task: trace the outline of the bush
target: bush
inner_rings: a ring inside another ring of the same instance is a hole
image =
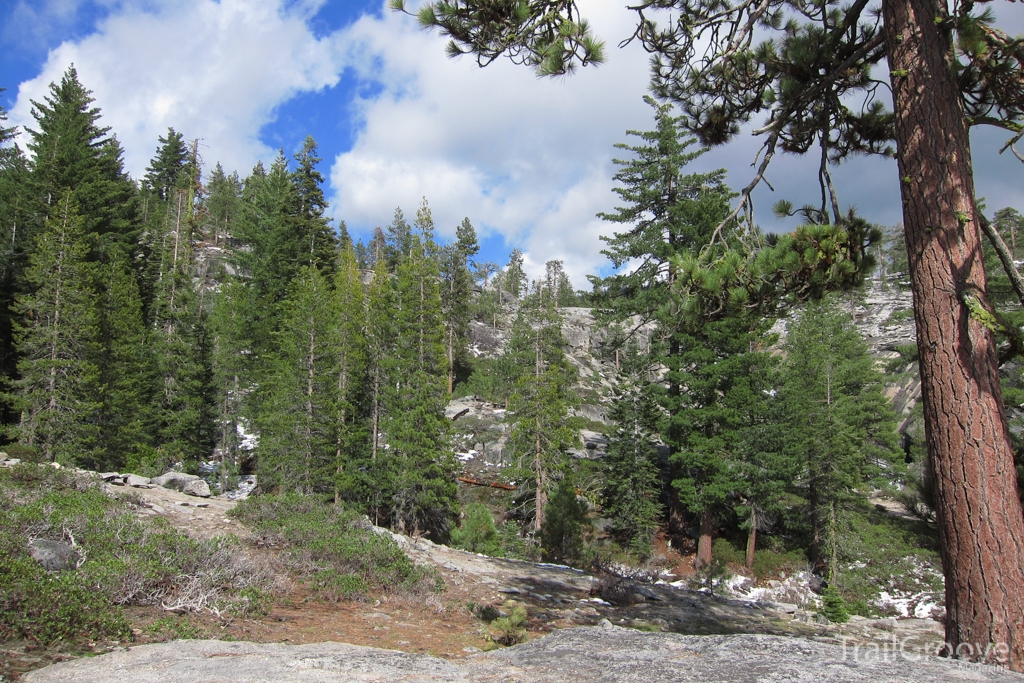
[[[791,573],[806,568],[808,563],[806,553],[799,549],[786,552],[779,552],[768,549],[759,549],[755,555],[752,570],[759,579],[776,576],[781,572]]]
[[[465,509],[465,518],[461,526],[451,532],[452,546],[472,552],[493,556],[501,556],[501,545],[494,519],[486,506],[482,503],[474,502],[467,505]]]
[[[562,479],[546,505],[544,523],[540,531],[541,545],[546,559],[554,561],[577,562],[582,559],[584,544],[583,530],[586,523],[586,506],[580,502],[573,486],[567,479]]]
[[[724,565],[732,564],[737,565],[745,565],[745,556],[744,551],[740,550],[725,538],[718,538],[714,540],[712,547],[712,556],[717,559]]]
[[[508,616],[499,617],[490,622],[488,630],[489,640],[507,646],[515,645],[525,640],[526,634],[525,624],[527,616],[526,608],[521,605],[516,605]]]
[[[156,524],[147,526],[134,515],[127,503],[107,496],[93,481],[66,471],[26,464],[0,471],[0,640],[23,638],[39,642],[111,639],[121,640],[130,637],[130,629],[121,612],[121,605],[159,604],[181,611],[207,610],[216,613],[232,608],[238,592],[270,585],[270,574],[249,562],[233,539],[195,540]],[[46,572],[29,554],[29,539],[59,540],[73,546],[82,561],[78,568],[57,573]]]
[[[255,541],[258,545],[284,549],[287,566],[313,585],[323,598],[338,600],[363,597],[372,589],[394,590],[405,592],[433,591],[441,587],[440,575],[412,562],[390,537],[377,532],[363,516],[341,507],[325,504],[313,497],[291,493],[275,496],[261,496],[243,501],[230,513],[257,530]]]
[[[833,586],[829,585],[822,594],[822,607],[821,614],[834,623],[846,623],[849,619],[849,612],[847,611],[845,601],[837,589]]]

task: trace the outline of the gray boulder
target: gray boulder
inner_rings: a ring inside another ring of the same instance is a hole
[[[56,572],[65,571],[77,568],[82,557],[75,547],[63,541],[57,541],[42,539],[34,539],[29,542],[29,552],[31,557],[42,565],[46,571]]]
[[[138,683],[210,683],[229,680],[233,683],[325,683],[329,681],[387,681],[468,683],[490,681],[513,683],[561,683],[568,680],[601,683],[763,683],[771,682],[814,683],[858,683],[899,681],[906,683],[981,681],[1024,683],[1024,676],[993,667],[950,661],[913,652],[863,650],[794,638],[755,635],[697,636],[643,632],[615,627],[605,620],[601,627],[561,630],[520,646],[481,654],[457,661],[338,643],[299,645],[209,641],[183,641],[142,646],[56,664],[23,676],[24,683],[120,683],[126,679]]]
[[[193,496],[206,498],[211,497],[211,492],[207,482],[201,479],[196,479],[186,483],[181,490],[182,493]]]
[[[151,479],[151,484],[162,487],[180,491],[187,482],[199,479],[199,476],[174,471],[170,471],[166,473]]]
[[[127,474],[124,478],[125,484],[132,487],[141,488],[151,488],[151,479],[149,478],[133,474]]]

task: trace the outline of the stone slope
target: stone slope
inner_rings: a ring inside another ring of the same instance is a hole
[[[871,682],[931,683],[965,681],[1024,683],[1024,676],[993,667],[966,664],[913,653],[883,652],[872,656],[862,651],[798,639],[750,635],[724,636],[689,636],[638,632],[605,624],[601,627],[564,630],[513,648],[482,654],[455,663],[434,657],[335,643],[324,643],[300,646],[212,641],[181,641],[121,650],[101,656],[56,664],[24,676],[25,683],[119,683],[128,680],[138,683],[325,683],[329,681],[469,683],[496,681],[507,683],[553,683],[562,681],[664,683]]]

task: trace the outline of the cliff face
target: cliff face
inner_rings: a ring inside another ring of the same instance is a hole
[[[896,281],[871,281],[862,289],[847,296],[841,304],[851,315],[859,332],[868,344],[880,368],[887,371],[886,395],[893,403],[901,433],[909,427],[911,412],[921,394],[916,362],[909,359],[916,340],[911,293]],[[602,431],[609,427],[608,410],[614,397],[617,372],[615,354],[609,343],[610,331],[598,324],[591,308],[564,308],[560,311],[567,355],[578,371],[577,389],[581,402],[574,415],[590,420],[592,429],[580,431],[584,448],[573,454],[579,457],[600,457],[607,443]],[[464,397],[451,402],[447,414],[456,420],[457,450],[468,470],[479,474],[498,469],[504,464],[503,454],[507,431],[504,406],[493,406],[474,397]],[[475,357],[494,358],[501,354],[508,339],[516,306],[512,304],[490,324],[477,321],[471,323],[470,348]],[[640,347],[651,343],[655,327],[647,325],[638,328],[633,334]],[[771,330],[783,339],[785,335],[787,319],[780,319]],[[791,316],[798,317],[801,313],[797,309]]]

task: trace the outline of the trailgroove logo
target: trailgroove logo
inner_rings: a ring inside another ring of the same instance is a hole
[[[868,662],[901,660],[915,662],[925,657],[948,657],[958,660],[963,664],[973,664],[977,662],[983,662],[987,664],[1006,664],[1009,660],[1010,649],[1007,643],[974,643],[962,642],[955,646],[950,643],[939,641],[925,643],[915,642],[913,637],[899,639],[894,635],[889,642],[853,642],[846,636],[841,638],[844,661],[848,660]]]

